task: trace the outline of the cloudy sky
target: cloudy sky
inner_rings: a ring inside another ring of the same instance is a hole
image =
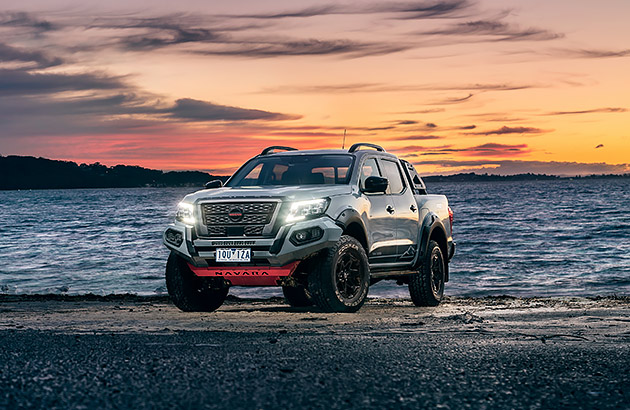
[[[111,0],[107,2],[32,0],[26,2],[0,1],[0,155],[29,155],[113,165],[123,163],[167,170],[193,169],[226,175],[266,146],[279,144],[305,148],[341,148],[343,132],[347,128],[347,143],[374,142],[414,163],[423,174],[464,172],[585,174],[630,172],[630,3],[626,0],[536,0],[351,1],[225,1],[189,0],[167,1]]]

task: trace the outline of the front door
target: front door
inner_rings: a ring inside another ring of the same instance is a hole
[[[392,196],[387,193],[363,193],[369,204],[367,223],[370,247],[368,251],[369,264],[395,262],[397,258],[396,228],[394,223],[395,219],[395,205]],[[375,158],[367,158],[363,163],[360,176],[360,187],[363,188],[365,180],[370,176],[383,176]]]

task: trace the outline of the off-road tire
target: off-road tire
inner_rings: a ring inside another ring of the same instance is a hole
[[[368,293],[370,274],[367,256],[365,251],[360,242],[351,236],[343,235],[335,245],[323,251],[313,265],[313,269],[308,276],[308,289],[311,294],[314,303],[325,312],[355,312],[359,310],[365,301]]]
[[[197,277],[187,265],[186,261],[173,252],[171,252],[168,259],[166,269],[166,283],[168,292],[175,306],[181,310],[187,312],[211,312],[219,308],[223,303],[229,291],[228,287],[222,288],[212,288],[208,287],[202,278]]]
[[[284,297],[288,304],[292,307],[306,307],[314,305],[311,295],[307,288],[302,285],[298,285],[294,287],[284,286],[282,288]]]
[[[411,275],[409,279],[409,290],[412,301],[417,306],[438,306],[443,296],[446,270],[446,262],[442,251],[439,245],[436,241],[431,240],[428,245],[427,252],[420,265],[417,273]]]

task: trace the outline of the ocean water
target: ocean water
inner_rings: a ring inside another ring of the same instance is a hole
[[[429,192],[446,194],[455,213],[454,234],[458,250],[451,264],[451,280],[446,286],[446,295],[475,296],[500,295],[529,296],[565,296],[630,295],[630,180],[576,180],[513,182],[428,183]],[[161,231],[172,220],[176,203],[193,188],[139,188],[134,189],[107,189],[0,191],[0,293],[21,294],[57,293],[75,294],[92,293],[98,294],[127,293],[150,295],[165,293],[164,270],[168,252],[161,242]],[[408,297],[407,287],[384,281],[370,288],[371,297]],[[246,297],[281,296],[280,288],[232,288],[231,294]]]

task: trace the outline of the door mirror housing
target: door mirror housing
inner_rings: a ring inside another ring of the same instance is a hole
[[[363,192],[370,193],[384,193],[387,189],[389,183],[387,178],[376,176],[369,176],[365,181]]]
[[[210,189],[219,188],[223,186],[223,184],[221,180],[214,180],[206,183],[205,186],[206,189]]]

